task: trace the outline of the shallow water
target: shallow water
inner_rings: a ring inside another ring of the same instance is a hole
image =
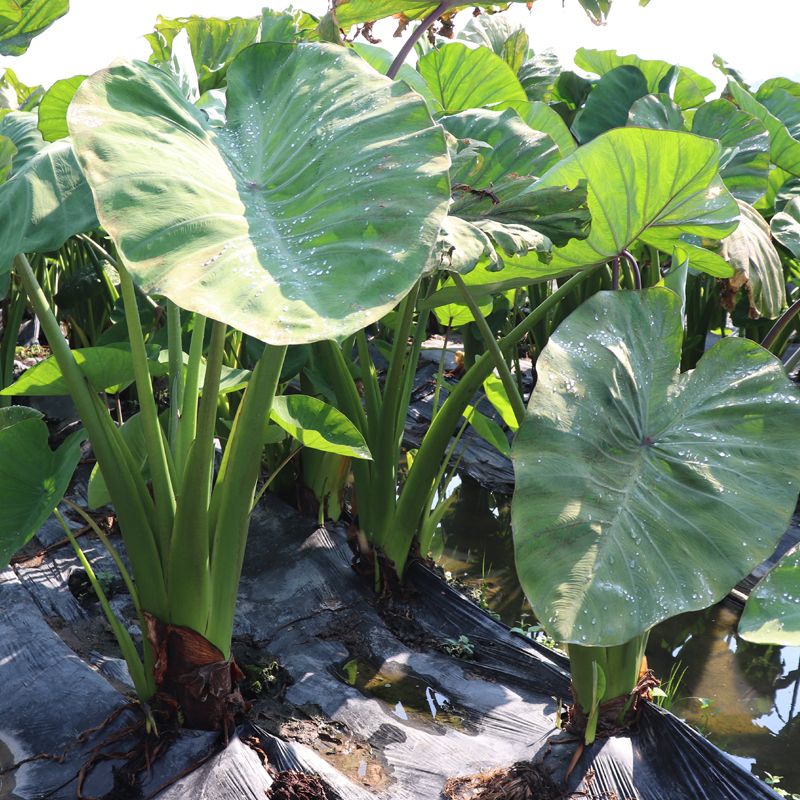
[[[424,678],[413,673],[403,664],[388,662],[378,667],[360,657],[352,654],[338,666],[334,673],[339,679],[355,687],[364,695],[381,701],[390,713],[404,722],[428,728],[439,725],[449,726],[469,732],[468,714]]]
[[[763,779],[768,773],[782,777],[779,788],[800,794],[800,648],[776,647],[747,643],[736,636],[737,611],[723,603],[701,612],[683,614],[659,624],[652,630],[647,651],[648,663],[664,683],[674,669],[682,675],[670,710],[687,721],[751,772]],[[475,595],[511,627],[535,621],[518,583],[513,563],[513,543],[510,528],[510,497],[494,494],[467,478],[452,483],[458,496],[432,542],[431,553],[439,565],[475,590]]]

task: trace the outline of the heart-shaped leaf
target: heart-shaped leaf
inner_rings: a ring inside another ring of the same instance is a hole
[[[69,123],[103,223],[142,289],[166,295],[180,306],[226,322],[266,342],[284,344],[343,337],[386,314],[422,275],[449,201],[448,161],[442,128],[433,125],[423,101],[404,84],[379,76],[357,55],[332,45],[296,45],[265,43],[246,48],[228,70],[226,126],[209,127],[204,114],[186,102],[169,76],[145,64],[117,64],[85,81],[71,105]]]
[[[490,50],[482,47],[472,49],[462,43],[454,42],[432,51],[419,60],[418,68],[437,101],[446,113],[452,114],[472,108],[480,108],[491,104],[528,99],[515,74],[507,64]]]
[[[40,413],[23,405],[0,409],[0,506],[4,510],[0,516],[0,570],[6,566],[15,552],[31,539],[60,501],[71,479],[81,455],[81,442],[85,437],[83,430],[74,432],[54,453],[48,445],[49,431]]]
[[[327,452],[364,459],[373,459],[363,437],[348,418],[334,407],[312,397],[304,395],[287,395],[275,397],[272,404],[271,418],[289,434],[307,447]]]
[[[719,144],[687,133],[630,128],[609,131],[577,150],[542,177],[536,187],[575,185],[581,180],[588,181],[592,223],[589,237],[583,241],[575,239],[554,250],[551,267],[563,274],[606,262],[639,239],[669,254],[685,233],[712,239],[723,238],[736,229],[739,208],[717,175]],[[699,248],[693,248],[704,261],[693,261],[693,266],[720,277],[730,277],[734,271],[720,257]]]
[[[774,549],[794,510],[800,471],[800,392],[787,377],[779,361],[754,342],[739,338],[724,338],[703,356],[694,371],[678,375],[683,336],[679,297],[668,289],[656,288],[638,292],[601,292],[584,302],[554,333],[537,361],[538,380],[514,446],[516,484],[513,509],[517,569],[524,589],[538,617],[556,640],[596,646],[620,645],[676,613],[703,608],[720,599]]]
[[[738,625],[738,633],[741,638],[754,643],[796,647],[800,646],[800,553],[795,547],[791,552],[784,556],[759,584],[750,596]]]

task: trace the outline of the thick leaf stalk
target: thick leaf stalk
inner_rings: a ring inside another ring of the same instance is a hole
[[[160,558],[149,513],[153,508],[148,509],[124,454],[125,445],[110,417],[78,366],[55,317],[26,257],[21,253],[15,259],[15,269],[23,283],[46,336],[52,352],[58,363],[91,443],[112,498],[136,579],[142,607],[157,617],[167,618],[168,605]]]
[[[634,691],[641,676],[645,649],[649,635],[648,631],[621,645],[609,647],[591,647],[573,644],[568,645],[572,678],[573,694],[586,720],[584,739],[586,745],[592,744],[596,737],[598,723],[609,729],[625,727],[626,715],[634,701]]]

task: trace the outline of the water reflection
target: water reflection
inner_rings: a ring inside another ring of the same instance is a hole
[[[663,682],[675,670],[682,675],[670,710],[709,737],[711,741],[761,778],[767,773],[783,776],[779,788],[800,794],[800,692],[800,648],[783,648],[747,643],[735,634],[739,610],[723,603],[703,611],[679,615],[656,626],[651,633],[647,652],[648,662]],[[490,492],[466,477],[455,490],[458,496],[433,539],[431,553],[436,562],[471,588],[474,597],[485,602],[506,624],[533,623],[532,614],[519,586],[513,561],[513,543],[510,525],[510,498]]]

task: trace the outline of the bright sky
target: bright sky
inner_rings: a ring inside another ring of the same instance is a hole
[[[611,49],[688,66],[719,83],[721,76],[711,65],[713,53],[717,53],[742,72],[747,80],[755,85],[772,76],[784,76],[800,81],[800,61],[797,57],[797,33],[800,29],[800,0],[658,0],[652,0],[647,7],[639,8],[637,0],[614,0],[607,27],[597,27],[590,22],[576,0],[555,0],[537,0],[529,13],[523,3],[512,6],[514,16],[526,26],[535,52],[553,47],[565,68],[570,68],[577,47]],[[282,10],[286,3],[253,0],[72,0],[70,12],[34,41],[25,55],[18,58],[0,58],[0,67],[11,66],[24,83],[51,85],[55,80],[100,69],[117,57],[146,59],[151,51],[142,34],[152,31],[157,16],[258,16],[263,6]],[[327,9],[327,0],[294,0],[296,6],[319,16]],[[387,23],[377,32],[386,47],[396,51],[399,40],[392,39],[393,23]],[[466,23],[470,11],[459,14]]]

